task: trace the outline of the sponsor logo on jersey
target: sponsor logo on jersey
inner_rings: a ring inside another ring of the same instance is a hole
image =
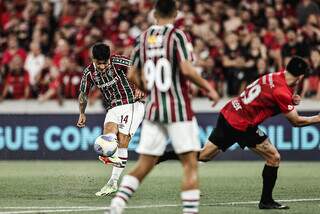
[[[103,84],[97,84],[98,89],[99,88],[108,87],[114,84],[119,80],[118,77],[116,77],[111,81],[107,82]]]

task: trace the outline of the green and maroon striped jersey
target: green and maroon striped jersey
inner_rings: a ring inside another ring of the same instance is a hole
[[[145,78],[147,83],[148,94],[146,102],[146,118],[152,121],[156,121],[164,123],[169,123],[181,121],[188,121],[192,120],[193,114],[191,107],[191,97],[189,87],[189,83],[186,78],[181,72],[180,63],[185,60],[193,61],[192,45],[184,32],[170,24],[162,26],[154,25],[141,34],[136,40],[135,46],[131,58],[134,66],[143,72]]]
[[[117,106],[136,102],[135,101],[134,94],[135,86],[129,82],[126,75],[128,69],[131,64],[130,60],[123,56],[115,55],[110,56],[110,62],[107,68],[102,72],[98,71],[92,63],[84,69],[83,74],[81,81],[80,87],[80,91],[88,95],[91,87],[94,85],[99,88],[102,94],[106,101],[107,105],[107,109]]]

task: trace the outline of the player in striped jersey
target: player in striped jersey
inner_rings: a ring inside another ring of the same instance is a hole
[[[128,78],[133,80],[140,88],[146,90],[148,94],[146,102],[146,112],[145,119],[143,123],[140,142],[137,151],[140,155],[138,162],[135,168],[127,175],[123,179],[118,192],[111,203],[111,213],[121,214],[128,200],[144,178],[151,171],[158,159],[165,152],[167,135],[171,138],[172,144],[182,163],[184,171],[181,196],[183,203],[183,213],[198,213],[200,194],[198,187],[197,162],[196,157],[200,147],[200,143],[198,137],[198,127],[191,106],[189,90],[188,79],[207,91],[207,96],[215,102],[219,99],[218,95],[208,82],[198,75],[192,65],[193,57],[192,50],[192,46],[183,32],[172,25],[175,19],[177,12],[174,0],[158,0],[155,4],[155,17],[157,20],[157,25],[152,26],[138,37],[135,47],[132,54],[133,65],[129,71]]]
[[[77,125],[79,127],[84,127],[86,122],[85,110],[87,103],[87,97],[92,86],[94,85],[100,89],[101,93],[106,101],[107,112],[104,123],[104,129],[103,133],[111,141],[117,140],[119,143],[117,151],[112,157],[107,157],[99,156],[99,159],[105,163],[113,163],[113,169],[111,177],[107,183],[96,195],[101,196],[110,194],[116,191],[118,187],[117,182],[126,164],[128,155],[127,149],[130,140],[139,126],[144,116],[144,104],[140,101],[142,94],[140,90],[135,88],[134,84],[128,81],[126,74],[131,63],[130,60],[122,56],[114,55],[110,56],[110,48],[106,45],[102,43],[97,43],[92,48],[92,55],[93,61],[89,66],[85,68],[81,82],[79,100],[80,113]]]

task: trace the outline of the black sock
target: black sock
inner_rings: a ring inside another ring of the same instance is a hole
[[[170,152],[166,152],[161,156],[160,156],[156,164],[158,164],[167,160],[179,160],[179,158],[177,154],[173,151],[168,151]]]
[[[272,194],[272,192],[276,182],[277,176],[278,167],[269,166],[265,165],[262,173],[263,181],[263,186],[261,198],[261,202],[267,203],[273,201]]]

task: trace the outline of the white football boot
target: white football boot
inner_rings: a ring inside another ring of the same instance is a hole
[[[116,192],[118,190],[118,186],[117,181],[113,180],[109,180],[107,184],[101,188],[101,190],[95,193],[95,195],[100,197],[101,196],[107,196],[111,194]]]

